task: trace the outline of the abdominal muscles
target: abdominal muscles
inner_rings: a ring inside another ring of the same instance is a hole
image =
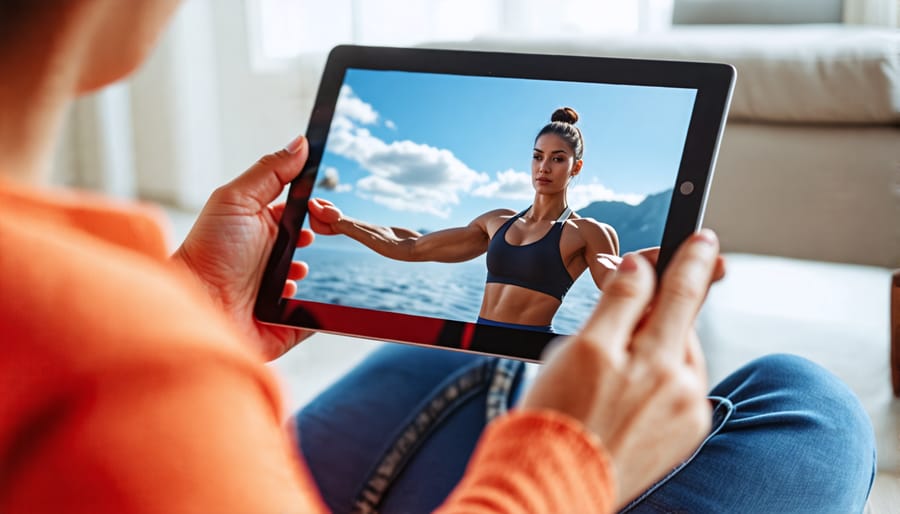
[[[513,285],[500,283],[486,283],[484,295],[479,315],[483,318],[499,322],[538,326],[550,325],[555,314],[561,303],[557,298],[544,293]]]

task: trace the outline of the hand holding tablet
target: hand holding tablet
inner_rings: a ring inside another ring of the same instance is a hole
[[[257,302],[256,313],[260,321],[382,339],[535,359],[554,334],[574,333],[593,308],[605,277],[622,253],[660,246],[658,271],[662,270],[678,243],[699,227],[734,73],[728,65],[424,50],[342,47],[331,54],[309,126],[310,158],[299,178],[294,181]],[[283,282],[293,259],[308,261],[312,270],[292,297],[282,297]],[[308,248],[294,252],[300,228],[307,217],[311,228],[322,235]]]
[[[216,305],[222,308],[238,329],[248,336],[246,340],[257,346],[256,350],[267,360],[275,359],[312,333],[301,328],[277,326],[258,322],[252,315],[253,302],[259,286],[261,271],[255,267],[270,251],[284,204],[272,204],[305,163],[308,155],[308,145],[305,137],[297,137],[283,149],[262,157],[234,180],[216,190],[210,197],[184,241],[171,257],[176,266],[186,268]],[[287,296],[295,295],[297,282],[306,276],[308,270],[302,262],[292,262],[281,285],[283,293]],[[314,235],[308,229],[297,233],[296,246],[302,248],[312,243]]]
[[[691,237],[679,249],[657,288],[650,264],[638,255],[627,256],[619,270],[610,279],[598,306],[577,336],[560,340],[548,349],[544,367],[523,399],[520,408],[559,411],[579,420],[599,437],[616,467],[617,496],[620,508],[689,456],[709,433],[711,414],[710,402],[706,398],[707,384],[705,365],[692,324],[710,284],[721,273],[717,241],[711,232],[705,231]]]

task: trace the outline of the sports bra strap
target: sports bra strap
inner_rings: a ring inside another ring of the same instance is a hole
[[[572,212],[572,210],[570,207],[566,207],[566,208],[560,216],[555,222],[562,222],[568,219]],[[515,215],[514,219],[520,218],[530,210],[534,206],[529,206],[529,207]]]
[[[557,222],[562,222],[568,219],[568,218],[572,212],[571,208],[567,207],[558,219]]]

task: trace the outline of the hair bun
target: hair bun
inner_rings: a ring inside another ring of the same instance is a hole
[[[579,117],[576,111],[570,107],[561,107],[563,108],[556,109],[551,116],[551,122],[561,122],[565,123],[574,124],[578,121]]]

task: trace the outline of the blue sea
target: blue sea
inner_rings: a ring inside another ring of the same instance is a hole
[[[316,242],[312,246],[296,250],[295,259],[307,262],[310,269],[308,276],[298,284],[299,288],[295,298],[319,302],[470,322],[474,322],[478,317],[486,275],[485,256],[462,263],[409,263],[388,259],[360,245],[351,246],[322,244]],[[600,295],[589,274],[585,272],[571,288],[553,321],[554,331],[561,334],[570,334],[575,332],[592,310]]]

